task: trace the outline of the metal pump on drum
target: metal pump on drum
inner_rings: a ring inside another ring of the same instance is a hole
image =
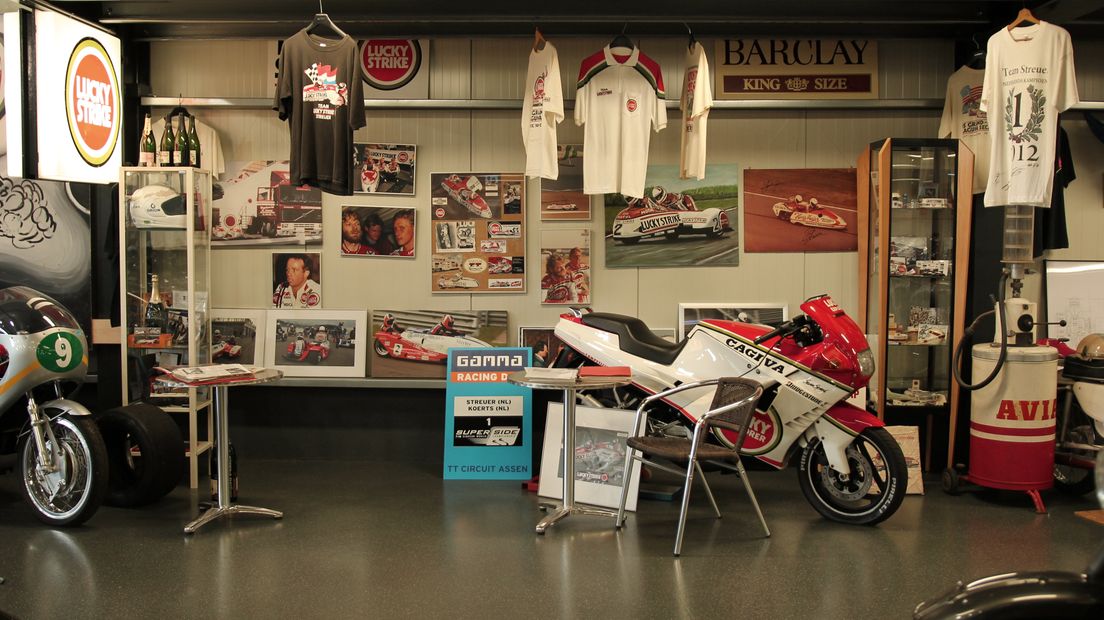
[[[1005,208],[1002,261],[1005,265],[994,310],[980,315],[967,330],[956,348],[952,367],[956,379],[964,389],[972,391],[970,429],[970,458],[968,475],[961,475],[953,468],[948,468],[943,475],[944,490],[952,493],[958,490],[960,480],[991,488],[1024,491],[1032,498],[1037,512],[1047,512],[1038,491],[1053,487],[1058,351],[1052,347],[1035,344],[1037,304],[1020,296],[1027,265],[1032,264],[1034,206],[1010,205]],[[997,314],[994,342],[974,345],[972,349],[972,377],[986,377],[977,383],[968,385],[959,377],[959,364],[963,346],[980,319],[989,314]],[[1006,283],[1012,290],[1011,298],[1005,298]]]

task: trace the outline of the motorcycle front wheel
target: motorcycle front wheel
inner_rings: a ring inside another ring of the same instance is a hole
[[[64,415],[51,420],[50,425],[56,443],[47,439],[46,446],[57,458],[56,469],[51,472],[44,468],[32,433],[28,432],[20,440],[19,452],[20,471],[22,478],[22,492],[34,510],[35,516],[44,523],[57,526],[74,526],[84,522],[96,512],[103,501],[108,488],[108,459],[104,442],[95,422],[87,416],[75,417]]]
[[[818,438],[811,440],[802,453],[798,470],[800,486],[805,497],[820,514],[830,520],[851,524],[874,525],[890,517],[899,507],[905,496],[908,476],[905,459],[899,445],[885,428],[867,428],[845,449],[851,472],[846,480],[830,467],[823,446]]]

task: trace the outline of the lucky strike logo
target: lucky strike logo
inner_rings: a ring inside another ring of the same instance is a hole
[[[628,99],[626,105],[628,112],[635,112],[638,106],[638,102],[634,99]]]
[[[370,39],[362,43],[360,53],[362,76],[371,87],[381,90],[394,90],[406,85],[416,76],[420,68],[422,53],[417,40]]]
[[[399,153],[398,157],[398,161],[403,164],[409,163],[409,154],[404,151]]]
[[[779,438],[777,416],[773,410],[764,411],[756,410],[750,421],[742,453],[755,454],[769,452],[777,443]],[[731,439],[736,439],[734,434]]]
[[[71,54],[66,73],[65,103],[68,126],[75,146],[84,161],[93,166],[101,166],[111,158],[117,142],[121,124],[118,81],[113,66],[106,50],[95,38],[87,37],[78,42]]]

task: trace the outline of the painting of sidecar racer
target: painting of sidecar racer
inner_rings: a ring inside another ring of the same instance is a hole
[[[853,251],[857,250],[857,194],[855,168],[838,169],[745,169],[744,174],[745,252],[832,252]]]
[[[445,378],[447,353],[450,347],[490,347],[507,345],[507,313],[502,311],[390,310],[373,310],[370,343],[372,351],[371,376],[378,377]]]

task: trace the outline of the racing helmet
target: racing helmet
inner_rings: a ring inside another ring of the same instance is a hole
[[[186,197],[170,187],[155,184],[142,187],[134,191],[129,200],[129,210],[132,222],[137,228],[182,228],[186,226]]]
[[[668,195],[665,189],[661,186],[657,186],[653,187],[651,191],[651,197],[652,201],[658,204],[662,204],[667,200]]]
[[[445,314],[442,319],[440,323],[442,327],[449,330],[453,329],[454,319],[450,314]]]
[[[1093,333],[1083,338],[1077,345],[1077,354],[1086,359],[1104,359],[1104,334],[1098,333]]]

